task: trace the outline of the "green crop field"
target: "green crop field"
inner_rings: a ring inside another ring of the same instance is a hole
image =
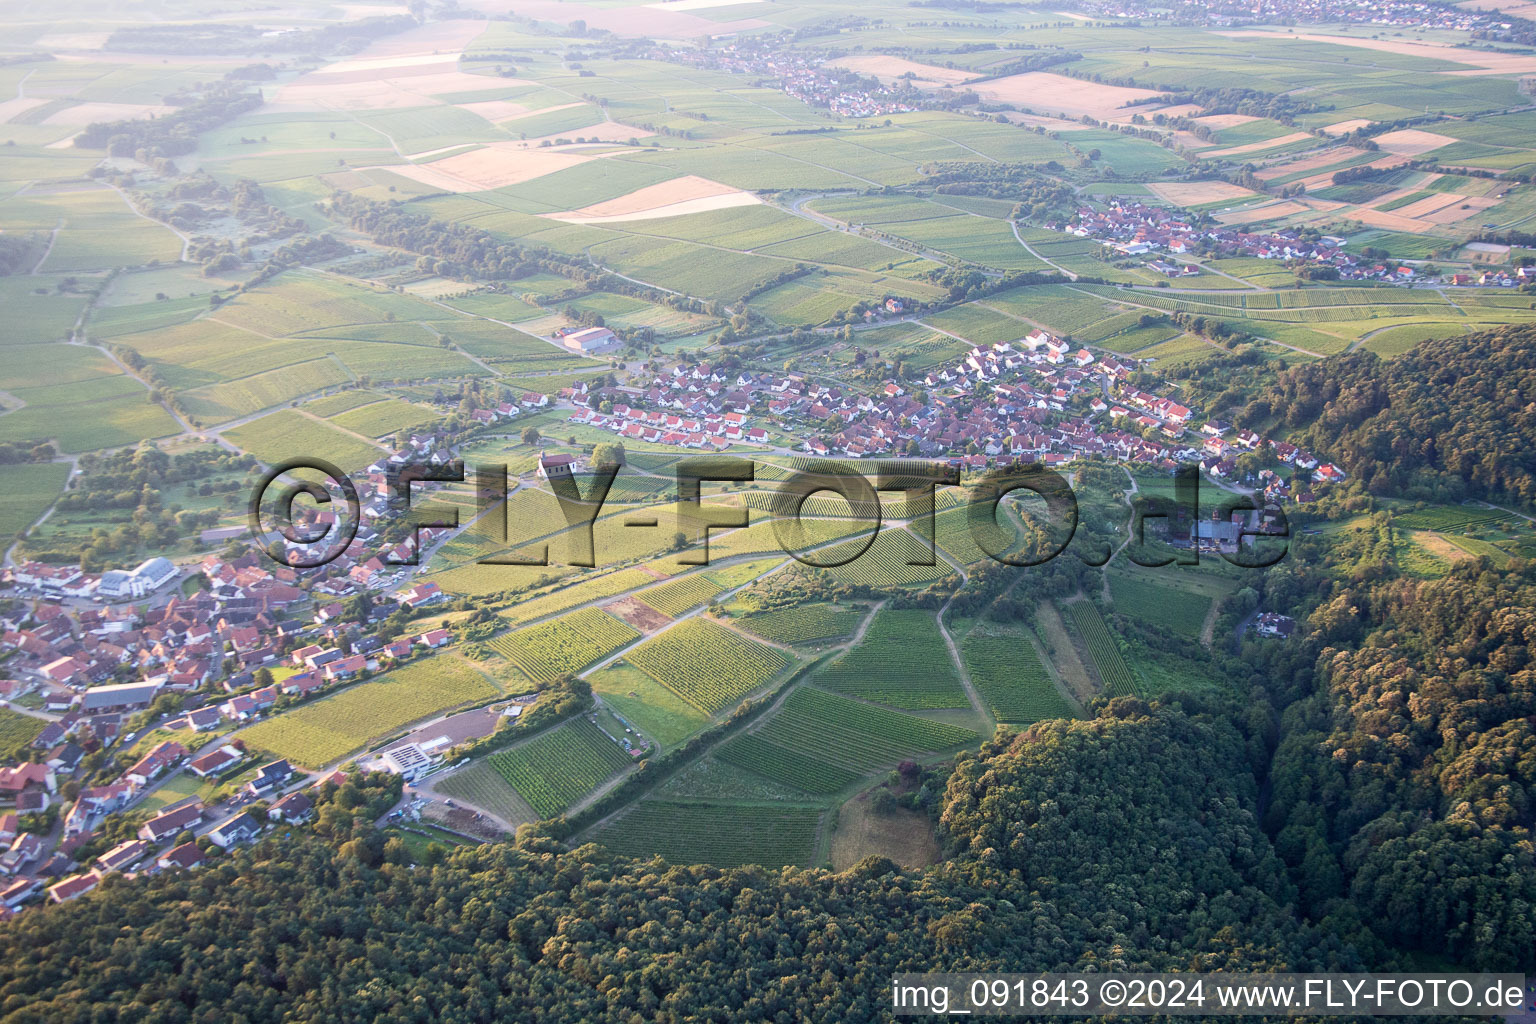
[[[8,545],[9,539],[32,525],[59,496],[70,473],[70,467],[64,463],[43,463],[6,466],[3,472],[5,487],[0,496],[0,535],[0,543]]]
[[[755,734],[743,733],[716,749],[714,756],[718,759],[770,780],[808,793],[822,795],[834,793],[849,786],[860,778],[859,773],[773,743]]]
[[[488,642],[490,646],[535,681],[548,682],[563,674],[574,674],[639,636],[639,632],[620,620],[598,609],[586,608],[555,620],[548,621],[496,637]]]
[[[0,751],[13,751],[31,742],[46,725],[46,721],[5,708],[0,708]]]
[[[415,429],[431,422],[436,416],[432,410],[411,403],[391,399],[350,410],[330,417],[332,423],[344,429],[370,437],[381,437]]]
[[[1103,684],[1105,694],[1112,697],[1134,694],[1137,690],[1135,680],[1119,649],[1117,641],[1108,628],[1097,608],[1091,601],[1083,600],[1069,605],[1071,620],[1089,655]]]
[[[960,646],[971,681],[998,721],[1013,724],[1024,724],[1044,719],[1072,716],[1074,710],[1057,689],[1029,638],[1021,634],[1001,634],[977,630],[968,635]]]
[[[329,460],[344,469],[357,469],[372,463],[387,453],[382,450],[339,430],[322,420],[310,418],[295,410],[283,409],[225,432],[226,439],[271,465],[302,456],[318,457]]]
[[[715,714],[733,706],[749,693],[773,679],[789,661],[788,656],[709,620],[696,617],[681,622],[628,652],[626,659],[706,714]]]
[[[904,760],[974,742],[978,734],[961,727],[895,711],[811,687],[798,686],[754,735],[799,757],[831,765],[861,776]],[[807,768],[808,775],[818,770],[816,763]]]
[[[242,737],[248,745],[311,767],[327,765],[377,739],[387,736],[407,724],[455,706],[495,696],[498,690],[490,681],[453,654],[440,654],[407,664],[375,679],[354,685],[335,695],[320,698],[259,723],[244,731]]]
[[[796,605],[748,615],[735,620],[742,628],[771,641],[788,645],[815,644],[851,635],[867,614],[860,609],[816,603]]]
[[[586,718],[576,718],[505,751],[490,756],[489,763],[541,818],[555,817],[608,778],[633,762],[622,747]]]
[[[142,440],[164,437],[179,433],[180,427],[165,409],[151,400],[150,393],[140,382],[125,374],[114,374],[43,387],[17,388],[9,391],[10,397],[24,404],[18,407],[1,397],[0,402],[11,409],[0,415],[0,441],[17,443],[54,441],[63,452],[79,452],[135,444]]]
[[[877,612],[858,645],[817,675],[819,684],[849,695],[907,709],[958,708],[969,704],[934,613],[924,610],[900,610],[889,608]]]
[[[1457,506],[1431,506],[1398,514],[1395,518],[1395,523],[1399,528],[1426,530],[1442,532],[1472,529],[1509,521],[1515,518],[1509,513],[1499,508],[1488,508],[1478,505],[1461,505]]]
[[[648,589],[637,595],[643,603],[670,617],[675,617],[710,600],[721,592],[721,588],[702,573],[695,572]]]
[[[433,787],[436,793],[465,802],[494,814],[513,825],[537,820],[538,815],[487,759],[479,759],[448,774],[437,778]]]
[[[699,861],[723,867],[758,864],[768,867],[808,864],[814,851],[823,811],[812,807],[740,805],[644,800],[595,831],[591,838],[619,854],[640,858],[656,856],[681,863]]]
[[[1208,595],[1172,589],[1162,586],[1155,580],[1132,574],[1110,573],[1109,581],[1115,611],[1171,630],[1186,636],[1198,636],[1212,602]]]

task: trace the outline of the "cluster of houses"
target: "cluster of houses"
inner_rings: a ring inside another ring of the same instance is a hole
[[[1083,206],[1066,222],[1047,222],[1045,228],[1097,241],[1126,256],[1165,254],[1175,256],[1210,250],[1222,256],[1238,256],[1326,265],[1336,269],[1341,280],[1386,282],[1406,284],[1425,279],[1421,270],[1395,262],[1360,258],[1344,251],[1345,239],[1333,235],[1307,240],[1296,230],[1247,231],[1235,226],[1197,226],[1178,210],[1117,198],[1104,209]],[[1442,274],[1438,279],[1441,283],[1459,287],[1512,287],[1536,281],[1536,268],[1517,268],[1513,271],[1491,270],[1475,274],[1463,273]],[[1197,267],[1156,256],[1145,265],[1171,279],[1199,274]]]
[[[109,873],[132,875],[174,869],[193,869],[207,862],[205,850],[186,835],[209,822],[212,811],[195,796],[164,808],[144,822],[133,839],[124,840],[93,859],[88,870],[72,874],[46,886],[43,879],[47,871],[18,879],[0,892],[0,902],[10,914],[39,891],[45,891],[50,902],[64,903],[96,888]],[[315,802],[308,794],[297,790],[278,797],[266,809],[265,819],[249,810],[237,812],[204,831],[210,844],[226,850],[255,838],[271,825],[296,825],[311,818]],[[286,760],[279,760],[260,766],[241,790],[247,801],[275,795],[298,774]],[[67,857],[66,848],[78,849],[90,835],[67,833],[56,857]],[[344,776],[338,772],[315,785]],[[196,760],[190,770],[197,771]]]
[[[1126,199],[1111,199],[1103,210],[1084,205],[1067,222],[1046,222],[1044,228],[1098,241],[1127,256],[1137,256],[1155,253],[1183,255],[1209,249],[1228,256],[1248,256],[1262,259],[1299,260],[1337,267],[1342,278],[1368,268],[1360,268],[1356,257],[1343,251],[1344,239],[1327,235],[1315,240],[1303,240],[1297,231],[1286,229],[1271,231],[1247,231],[1235,226],[1198,226],[1179,211]],[[1169,276],[1187,276],[1191,268],[1158,259],[1154,268]]]
[[[360,534],[358,544],[325,571],[300,572],[276,564],[253,551],[231,558],[211,553],[197,565],[207,585],[189,596],[173,595],[162,604],[70,606],[63,590],[36,585],[48,566],[18,565],[3,581],[29,600],[14,602],[0,618],[0,655],[11,678],[0,679],[0,700],[33,706],[52,717],[33,740],[31,758],[0,768],[0,843],[0,874],[15,879],[0,890],[0,917],[45,890],[49,899],[60,902],[90,891],[109,873],[196,866],[204,856],[196,844],[164,845],[199,824],[214,845],[228,847],[251,837],[273,822],[296,824],[310,814],[311,797],[297,792],[276,800],[263,821],[246,811],[219,822],[195,799],[169,806],[145,823],[136,838],[120,844],[83,866],[72,855],[97,834],[104,817],[129,809],[150,789],[180,770],[211,781],[242,773],[251,757],[234,737],[193,753],[195,735],[252,721],[286,698],[299,699],[452,641],[449,630],[431,629],[393,640],[369,634],[369,623],[350,620],[341,599],[387,579]],[[90,771],[88,757],[134,739],[127,723],[166,693],[182,696],[184,711],[159,725],[181,735],[157,743],[109,782],[69,788],[74,798],[60,803],[65,783]],[[295,772],[282,761],[262,766],[243,790],[250,801],[281,790]],[[445,599],[435,582],[420,582],[389,595],[398,604],[415,610]],[[59,814],[58,845],[20,826],[27,815]],[[263,669],[274,676],[267,686],[257,681]],[[221,688],[228,697],[209,697]]]
[[[688,449],[722,450],[736,443],[767,444],[771,441],[767,429],[753,424],[754,399],[764,394],[770,379],[765,375],[743,374],[728,376],[703,363],[690,368],[677,366],[668,375],[656,378],[644,391],[615,388],[590,388],[584,383],[562,390],[559,397],[576,407],[569,418],[574,422],[612,431],[619,439],[670,445]]]
[[[1252,23],[1257,15],[1269,24],[1329,24],[1350,23],[1398,28],[1433,29],[1467,32],[1509,26],[1497,10],[1477,9],[1420,0],[1282,0],[1266,3],[1262,9],[1213,4],[1206,0],[1145,3],[1140,0],[1085,0],[1080,5],[1085,12],[1098,16],[1135,18],[1141,20],[1170,19],[1187,22],[1227,25]]]
[[[840,74],[826,64],[824,54],[778,45],[776,40],[743,38],[707,48],[685,47],[660,47],[653,53],[654,57],[673,63],[776,80],[785,93],[811,106],[823,108],[846,117],[870,117],[912,112],[922,109],[909,92],[881,85],[849,86],[847,73]]]
[[[1213,420],[1194,430],[1192,410],[1174,400],[1130,386],[1133,364],[1081,348],[1038,328],[1019,340],[975,347],[955,364],[936,369],[921,379],[921,399],[901,382],[887,381],[872,393],[819,383],[800,374],[741,373],[728,378],[705,364],[677,368],[639,394],[617,391],[629,401],[612,402],[612,389],[588,392],[573,388],[562,396],[576,405],[571,421],[610,428],[622,438],[691,447],[723,447],[732,440],[767,443],[767,429],[750,426],[745,411],[764,408],[777,431],[799,439],[798,448],[818,457],[911,456],[946,460],[971,472],[1033,461],[1054,467],[1091,454],[1168,470],[1195,460],[1213,477],[1234,478],[1239,454],[1269,449],[1281,465],[1312,472],[1319,482],[1342,481],[1344,472],[1291,445]],[[1262,480],[1272,497],[1290,497],[1288,481],[1272,471]],[[595,412],[596,403],[606,400],[611,413]]]

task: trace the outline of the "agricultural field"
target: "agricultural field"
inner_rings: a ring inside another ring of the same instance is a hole
[[[563,674],[574,674],[641,635],[622,621],[598,609],[588,608],[568,615],[496,637],[488,645],[536,682],[549,682]]]
[[[754,733],[743,733],[717,748],[713,755],[719,760],[738,767],[755,775],[809,794],[830,795],[848,787],[860,778],[860,773],[773,743]]]
[[[481,758],[436,779],[432,787],[435,792],[485,810],[514,825],[537,820],[538,816],[529,805],[486,758]]]
[[[978,628],[966,637],[960,647],[971,681],[999,723],[1024,724],[1049,718],[1070,717],[1075,711],[1058,690],[1030,638],[1022,633],[1002,633]]]
[[[1144,571],[1139,573],[1110,573],[1109,584],[1115,611],[1190,637],[1198,636],[1212,604],[1210,595],[1171,588],[1150,577],[1151,573]]]
[[[21,444],[51,441],[62,451],[72,453],[135,444],[143,440],[172,436],[181,430],[173,417],[157,402],[143,384],[127,374],[99,374],[65,383],[9,389],[0,401],[7,409],[0,413],[0,441]]]
[[[310,767],[327,765],[414,722],[456,706],[497,696],[498,688],[454,654],[446,653],[424,658],[352,686],[335,695],[319,697],[299,707],[256,724],[242,733],[242,739],[250,746]]]
[[[860,775],[893,766],[904,759],[919,757],[976,741],[978,735],[969,729],[876,706],[813,687],[797,686],[768,720],[751,734],[794,755],[788,763],[806,762],[806,776],[817,774],[822,763]],[[766,770],[766,759],[762,767],[753,770]]]
[[[304,456],[323,458],[344,469],[359,469],[379,459],[387,452],[351,434],[343,432],[326,421],[292,409],[283,409],[224,432],[226,439],[268,464],[274,465],[292,458]]]
[[[645,799],[593,832],[590,838],[619,854],[639,858],[657,856],[680,863],[700,861],[722,867],[758,864],[767,867],[810,864],[824,812],[818,807],[803,807],[719,804]]]
[[[625,660],[658,681],[706,715],[715,715],[735,705],[746,695],[771,681],[790,661],[789,655],[751,640],[733,630],[698,616],[680,622],[626,653]]]
[[[1088,600],[1080,600],[1067,606],[1071,621],[1100,679],[1105,695],[1112,697],[1134,694],[1138,689],[1134,676],[1123,658],[1117,641],[1094,604]]]
[[[721,592],[721,588],[703,573],[695,572],[642,591],[639,596],[642,602],[669,617],[675,617],[712,599]]]
[[[630,765],[633,760],[621,746],[585,717],[574,719],[504,751],[488,756],[489,763],[524,800],[540,818],[550,818],[559,814],[608,778]]]
[[[0,750],[11,751],[31,742],[42,730],[47,723],[43,720],[5,708],[0,708]]]
[[[841,693],[905,709],[962,708],[969,703],[935,615],[927,610],[886,608],[877,613],[857,645],[817,675],[817,683]]]
[[[862,609],[824,604],[800,604],[746,615],[734,620],[741,628],[773,642],[788,645],[817,644],[849,636],[855,631],[867,613]]]
[[[8,544],[10,538],[31,526],[53,503],[59,496],[69,475],[69,466],[63,462],[7,466],[4,471],[5,491],[0,496],[0,543]]]

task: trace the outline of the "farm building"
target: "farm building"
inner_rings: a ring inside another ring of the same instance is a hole
[[[81,711],[88,713],[123,710],[146,707],[154,700],[162,685],[160,680],[95,687],[86,691],[81,695],[79,707]]]
[[[563,344],[570,350],[585,354],[601,352],[618,345],[619,340],[612,330],[605,327],[593,327],[571,333],[563,337]]]
[[[427,754],[418,744],[408,743],[384,752],[381,759],[383,767],[389,771],[402,776],[408,781],[412,781],[435,764],[436,759]]]
[[[162,557],[152,557],[131,571],[123,570],[112,570],[103,574],[97,588],[97,594],[106,598],[140,598],[164,586],[178,577],[178,571],[173,563]]]

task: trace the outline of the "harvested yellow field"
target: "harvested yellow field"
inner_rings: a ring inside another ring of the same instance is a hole
[[[1152,90],[1105,85],[1045,72],[1030,72],[998,79],[973,88],[983,100],[1013,104],[1048,113],[1064,113],[1070,116],[1089,115],[1097,119],[1129,121],[1133,111],[1126,106],[1134,101],[1144,101],[1162,95]],[[1147,112],[1145,105],[1134,112]]]
[[[735,6],[742,6],[763,2],[763,0],[660,0],[660,2],[647,3],[643,6],[656,10],[685,12]]]
[[[1393,212],[1412,218],[1425,218],[1449,207],[1457,206],[1463,202],[1465,197],[1456,194],[1444,193],[1439,193],[1399,208]]]
[[[1288,200],[1247,209],[1218,214],[1215,219],[1222,224],[1243,224],[1272,219],[1306,212],[1309,208],[1301,203]]]
[[[569,141],[580,137],[588,142],[624,143],[631,139],[642,139],[652,137],[652,132],[615,121],[605,121],[595,125],[542,136],[532,137],[522,141],[530,147],[537,146],[546,141],[553,145],[562,139]]]
[[[1148,186],[1150,191],[1169,202],[1182,206],[1192,206],[1221,201],[1242,199],[1256,194],[1252,190],[1223,181],[1201,181],[1197,182],[1173,182],[1155,183]]]
[[[43,124],[73,127],[83,127],[92,123],[125,120],[135,120],[162,116],[172,112],[177,108],[155,104],[132,104],[105,102],[88,102],[74,105],[54,113],[44,120]]]
[[[1379,135],[1375,140],[1382,151],[1405,156],[1417,156],[1456,142],[1454,138],[1426,131],[1414,129],[1405,129]]]
[[[1258,117],[1235,114],[1217,114],[1193,118],[1199,123],[1214,130],[1219,130],[1244,125],[1262,119]]]
[[[1479,214],[1497,204],[1499,200],[1493,197],[1479,197],[1457,196],[1458,201],[1453,205],[1448,205],[1432,213],[1420,215],[1419,219],[1426,223],[1436,225],[1449,225]]]
[[[1393,211],[1384,211],[1366,208],[1359,208],[1352,214],[1352,218],[1370,227],[1375,227],[1393,231],[1414,232],[1422,232],[1426,224],[1422,222]]]
[[[623,196],[572,211],[543,215],[551,219],[584,224],[607,223],[653,219],[761,203],[754,194],[697,176],[689,175],[641,189]]]
[[[47,99],[40,97],[18,97],[0,102],[0,123],[5,123],[29,110],[48,103]]]
[[[489,100],[456,104],[459,108],[493,123],[514,119],[532,113],[528,107],[508,100]]]
[[[1083,124],[1079,121],[1068,121],[1057,118],[1011,112],[1005,112],[1003,116],[1013,123],[1035,127],[1042,127],[1052,131],[1068,131],[1091,130],[1090,126]]]
[[[1454,5],[1462,10],[1491,11],[1497,10],[1509,16],[1532,20],[1536,20],[1536,3],[1528,2],[1505,2],[1505,0],[1465,0]]]
[[[1322,128],[1325,133],[1335,136],[1341,136],[1370,125],[1375,122],[1365,118],[1357,118],[1336,123]]]
[[[54,33],[41,36],[31,45],[35,50],[48,52],[63,50],[102,50],[111,34],[109,31],[94,32]]]
[[[1346,150],[1330,149],[1313,155],[1290,161],[1256,172],[1256,176],[1263,180],[1267,180],[1338,163],[1351,154],[1359,154],[1360,150],[1350,148]]]
[[[1301,179],[1299,183],[1303,185],[1309,190],[1326,187],[1332,184],[1333,172],[1327,171]],[[1394,155],[1387,155],[1360,166],[1378,169],[1388,169],[1403,165],[1408,161],[1405,157]]]
[[[1333,44],[1458,63],[1469,66],[1467,70],[1444,71],[1436,73],[1459,76],[1474,76],[1491,72],[1495,74],[1514,74],[1536,72],[1536,56],[1492,52],[1451,46],[1384,39],[1357,38],[1352,36],[1305,33],[1280,33],[1258,30],[1242,30],[1217,33],[1232,38],[1262,38],[1278,41],[1307,41]]]
[[[490,143],[478,149],[424,164],[391,165],[385,169],[423,184],[455,193],[486,191],[524,182],[576,166],[599,156],[539,149],[527,149],[522,142]]]
[[[1257,152],[1274,148],[1311,138],[1308,132],[1294,132],[1271,139],[1223,149],[1200,153],[1200,157],[1221,157],[1234,156]]]
[[[827,62],[828,65],[842,68],[883,80],[896,79],[910,72],[919,84],[953,86],[979,77],[976,72],[946,68],[916,62],[884,54],[840,58]]]

